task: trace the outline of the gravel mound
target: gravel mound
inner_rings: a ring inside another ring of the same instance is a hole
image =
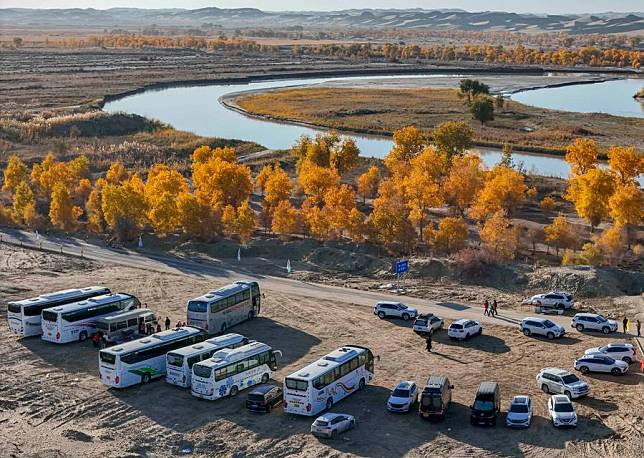
[[[624,270],[617,268],[596,268],[588,266],[564,266],[560,267],[547,267],[539,268],[532,273],[528,275],[528,287],[543,290],[561,290],[570,292],[579,297],[591,297],[627,295],[637,295],[642,293],[644,285],[644,273]]]

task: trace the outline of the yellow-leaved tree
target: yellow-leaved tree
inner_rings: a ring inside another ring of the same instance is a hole
[[[126,169],[122,162],[115,162],[110,165],[106,175],[105,179],[107,183],[114,185],[119,184],[125,181],[130,179],[130,173]]]
[[[460,121],[449,121],[439,124],[432,132],[432,142],[441,153],[450,161],[454,156],[463,154],[468,149],[472,147],[474,131],[465,123]]]
[[[106,184],[103,188],[101,194],[101,206],[104,218],[108,226],[117,236],[121,240],[127,240],[132,239],[140,234],[142,224],[146,221],[147,208],[145,198],[145,187],[138,175],[134,174],[127,180],[119,184]]]
[[[598,152],[597,141],[590,139],[577,138],[572,143],[567,146],[565,158],[571,167],[573,175],[582,175],[595,168],[598,162]]]
[[[609,209],[608,202],[614,190],[614,178],[610,172],[597,168],[593,168],[584,174],[571,177],[569,186],[566,193],[565,198],[574,204],[578,215],[588,221],[591,225],[591,230],[598,225],[609,216]]]
[[[454,208],[463,216],[466,210],[471,206],[478,192],[482,189],[484,182],[484,177],[482,167],[482,162],[479,156],[475,154],[467,154],[453,157],[449,171],[442,185],[446,203]]]
[[[394,146],[387,155],[384,160],[386,166],[392,174],[406,174],[408,165],[410,161],[424,150],[428,143],[426,135],[414,126],[408,126],[393,132],[393,138]]]
[[[13,220],[18,224],[23,224],[29,227],[32,227],[36,219],[37,214],[36,209],[36,203],[34,194],[27,181],[22,181],[14,188],[13,203]]]
[[[279,235],[283,239],[287,238],[297,230],[298,222],[298,211],[292,206],[288,200],[281,200],[276,206],[273,211],[272,224],[271,228],[274,233]]]
[[[206,197],[197,196],[189,192],[182,192],[177,198],[177,206],[179,226],[187,236],[206,241],[210,240],[220,231],[221,216],[220,212],[211,207]]]
[[[52,191],[49,215],[52,226],[63,231],[70,231],[76,228],[79,218],[83,213],[82,208],[73,205],[72,199],[67,187],[62,183],[57,183]]]
[[[381,181],[378,191],[378,195],[373,204],[373,210],[370,216],[370,220],[374,230],[376,238],[382,243],[389,245],[400,244],[404,246],[409,246],[415,236],[415,232],[407,216],[409,213],[402,190],[395,183],[392,178]]]
[[[358,163],[360,151],[352,138],[345,138],[332,149],[330,157],[330,166],[336,170],[341,175],[354,168]]]
[[[443,196],[439,182],[439,178],[444,172],[446,166],[445,157],[437,152],[433,147],[428,147],[410,161],[409,172],[403,179],[402,184],[404,195],[409,212],[409,220],[418,228],[418,232],[422,239],[423,229],[428,220],[430,209],[442,205],[443,201]]]
[[[156,164],[148,170],[148,178],[144,190],[146,205],[148,210],[147,217],[156,232],[160,235],[165,235],[175,230],[179,225],[179,211],[177,207],[177,198],[182,193],[188,192],[188,187],[185,178],[177,171],[163,164]]]
[[[231,161],[228,153],[223,154],[225,149],[218,148],[203,162],[194,162],[192,179],[195,187],[202,195],[207,197],[211,206],[223,208],[228,205],[236,207],[248,199],[252,191],[253,185],[250,169],[246,166],[237,163],[235,159]]]
[[[85,210],[87,215],[88,227],[92,232],[101,233],[105,230],[105,222],[102,209],[102,189],[107,183],[105,179],[101,178],[96,181],[96,182],[87,199],[85,206]]]
[[[249,201],[245,201],[237,208],[236,225],[236,233],[239,238],[242,245],[247,245],[251,238],[255,230],[256,225],[255,222],[255,214],[250,206]]]
[[[29,182],[29,174],[27,166],[24,163],[17,155],[10,156],[6,167],[3,173],[3,183],[2,190],[12,192],[23,182]]]
[[[328,217],[328,213],[322,209],[310,198],[307,198],[303,203],[301,211],[302,217],[312,237],[322,240],[328,240],[331,236],[332,231],[330,222]]]
[[[340,177],[338,173],[335,169],[320,166],[308,161],[300,166],[299,177],[299,181],[304,191],[307,195],[316,205],[320,205],[328,190],[337,188],[340,182]]]
[[[517,171],[508,167],[498,165],[486,174],[484,187],[479,191],[471,208],[471,215],[478,219],[484,219],[496,213],[500,212],[510,214],[514,213],[520,205],[525,202],[528,189],[525,183],[524,176]]]
[[[367,198],[372,198],[377,190],[378,184],[380,180],[380,172],[378,166],[371,166],[368,170],[357,178],[357,187],[359,195],[361,196],[365,203]]]
[[[614,171],[617,176],[618,180],[623,186],[634,182],[639,175],[644,174],[644,154],[639,152],[633,147],[627,147],[613,146],[608,150],[609,165],[611,170]]]
[[[345,184],[336,189],[330,189],[325,195],[325,204],[324,211],[331,229],[338,235],[342,235],[348,227],[349,218],[352,210],[356,208],[354,188]]]
[[[559,249],[571,249],[575,247],[577,242],[577,238],[572,226],[566,219],[564,216],[557,216],[550,225],[544,227],[545,241],[556,248],[556,253],[558,257]]]
[[[630,247],[631,236],[630,233],[633,227],[644,222],[644,193],[637,183],[633,182],[625,185],[619,185],[608,201],[610,215],[617,227],[624,227],[626,230],[626,237],[628,246]]]
[[[268,208],[273,208],[281,202],[290,198],[292,190],[292,185],[291,180],[287,173],[277,164],[276,164],[266,178],[264,183],[265,197],[265,201]]]
[[[465,247],[468,237],[468,227],[466,222],[463,218],[457,217],[445,217],[439,221],[438,229],[434,229],[429,226],[430,230],[426,231],[427,239],[437,251],[447,253],[453,253]]]
[[[363,240],[365,236],[366,230],[365,219],[365,215],[361,212],[355,207],[350,211],[346,227],[349,237],[354,241],[359,242]]]
[[[514,259],[517,252],[519,240],[519,231],[517,227],[512,225],[510,221],[505,216],[502,211],[498,211],[487,219],[480,231],[480,237],[484,244],[499,257],[503,259]]]

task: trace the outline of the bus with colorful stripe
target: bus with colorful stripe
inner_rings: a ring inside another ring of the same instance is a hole
[[[99,351],[99,376],[102,383],[110,387],[123,388],[142,383],[149,383],[152,379],[164,376],[166,372],[166,357],[169,352],[204,341],[207,335],[203,330],[190,326],[185,326],[164,331],[119,345],[105,349]]]
[[[124,293],[113,293],[94,297],[85,300],[51,308],[44,309],[41,314],[42,324],[42,339],[54,343],[66,343],[74,341],[83,341],[92,336],[96,331],[96,322],[101,318],[122,311],[127,311],[140,307],[140,302],[135,296]]]
[[[320,359],[286,377],[284,381],[284,412],[308,416],[317,415],[320,411],[329,410],[336,403],[351,394],[362,389],[371,382],[374,376],[374,356],[368,348],[355,345],[346,345],[324,356]]]
[[[237,281],[231,284],[191,300],[187,304],[187,324],[201,328],[211,334],[220,333],[225,333],[227,329],[243,321],[251,319],[260,314],[261,298],[259,284],[254,281]]]
[[[63,305],[110,293],[109,288],[98,286],[63,290],[41,295],[33,298],[9,302],[7,308],[7,315],[9,330],[17,334],[22,337],[41,335],[42,331],[41,314],[44,309]]]

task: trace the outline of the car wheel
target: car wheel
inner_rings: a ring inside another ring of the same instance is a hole
[[[553,340],[555,336],[554,337],[554,333],[550,332],[547,333],[547,338],[551,340]]]
[[[628,364],[631,364],[632,363],[632,359],[629,357],[624,357],[622,360]]]
[[[579,369],[582,374],[587,374],[589,372],[589,368],[585,366],[581,366],[580,369]]]
[[[337,429],[334,429],[331,434],[331,438],[333,439],[337,438],[338,433]]]
[[[142,383],[145,384],[149,383],[151,380],[151,375],[148,373],[142,375],[141,380]]]
[[[611,371],[611,374],[614,375],[621,375],[621,370],[617,368],[613,368]]]
[[[333,399],[331,398],[329,398],[326,403],[326,410],[328,411],[332,408],[333,404]]]
[[[542,384],[541,387],[542,391],[545,393],[549,394],[550,393],[549,386],[548,388],[547,384]]]
[[[409,314],[405,313],[402,317],[404,321],[408,321],[410,318]]]
[[[610,330],[610,328],[605,326],[602,328],[602,332],[605,334],[609,334]]]
[[[359,390],[363,390],[365,386],[365,379],[363,378],[361,378],[359,382],[358,390],[359,388]]]
[[[79,341],[82,342],[86,340],[88,336],[86,331],[81,331],[79,335]]]
[[[268,382],[269,378],[269,375],[266,373],[262,375],[261,382],[262,383],[264,384]]]
[[[477,333],[477,335],[482,335],[482,327],[480,328],[479,329]]]
[[[497,422],[496,418],[493,418],[492,422],[491,423],[491,424],[494,428],[496,426],[496,422]]]
[[[238,388],[234,385],[233,385],[230,390],[229,395],[230,397],[234,397],[236,396],[238,392]]]
[[[563,310],[565,308],[563,304],[559,303],[555,304],[555,307],[560,310]]]
[[[531,331],[529,329],[525,329],[524,328],[523,333],[525,336],[529,336],[531,335]]]
[[[581,324],[577,324],[576,327],[577,331],[582,332],[584,330],[584,326]]]
[[[386,315],[385,314],[385,313],[381,311],[380,312],[379,311],[377,315],[380,319],[384,319]]]
[[[565,397],[566,395],[571,401],[572,399],[571,392],[567,390],[565,390],[564,393]]]

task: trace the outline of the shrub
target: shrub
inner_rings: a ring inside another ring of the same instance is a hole
[[[553,197],[549,196],[546,196],[541,200],[539,204],[540,208],[546,211],[551,211],[555,209],[556,207],[556,202]]]

